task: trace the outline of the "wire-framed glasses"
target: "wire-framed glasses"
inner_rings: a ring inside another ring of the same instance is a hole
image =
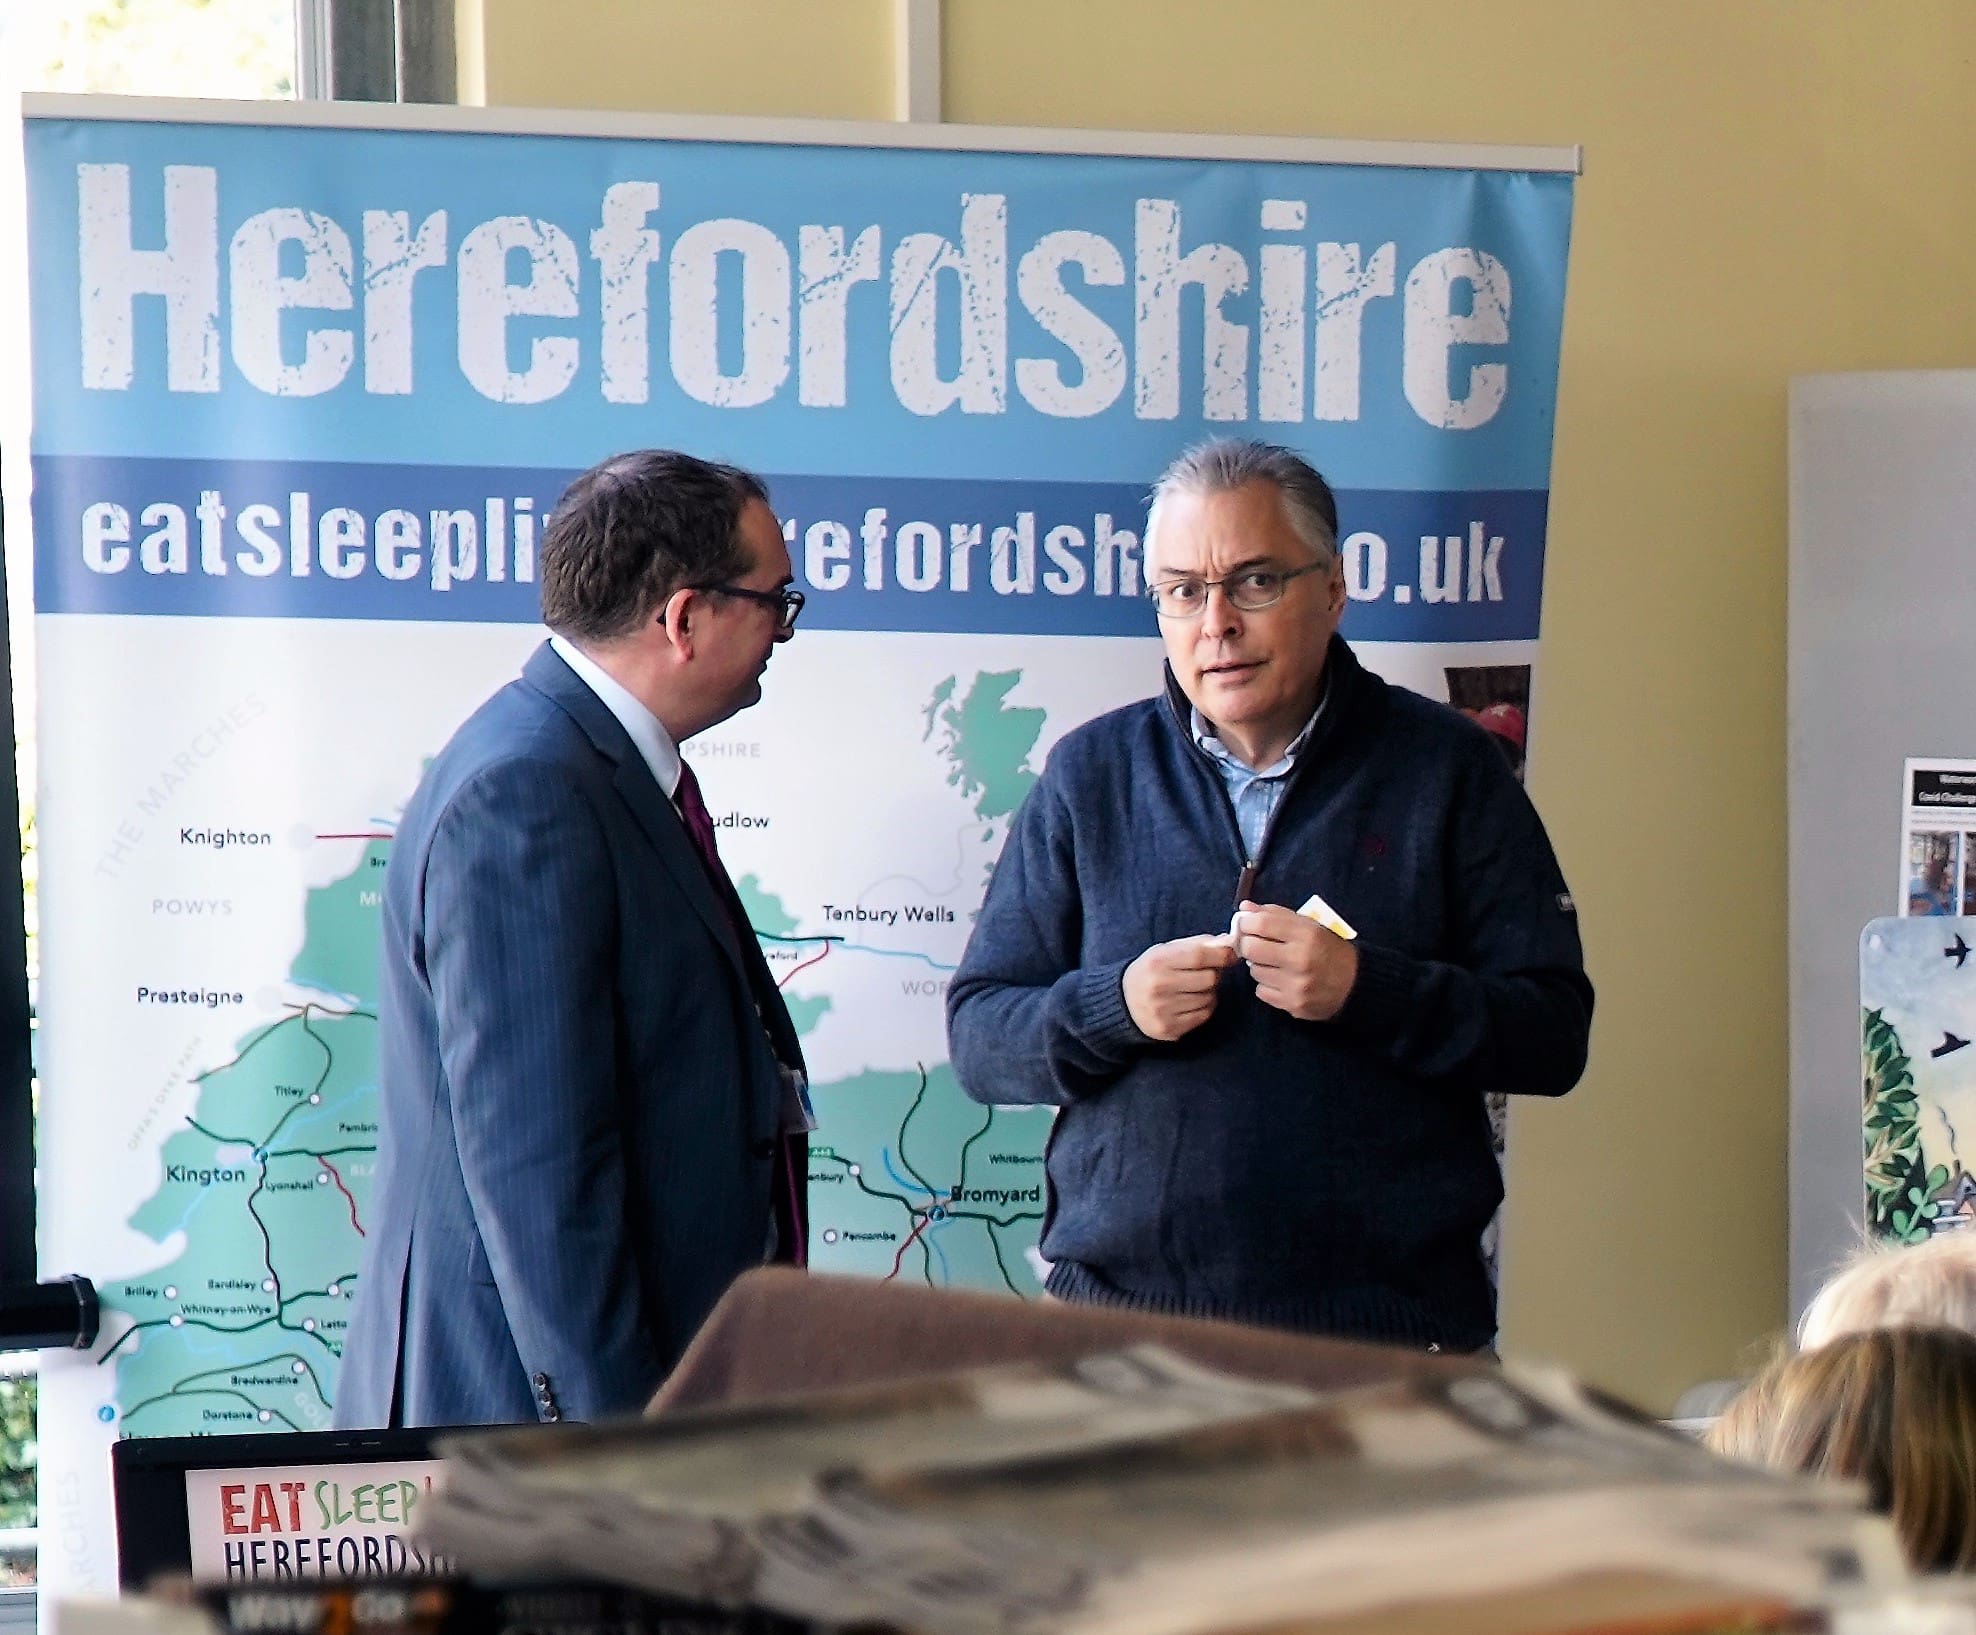
[[[1216,580],[1193,576],[1168,578],[1149,584],[1146,591],[1160,617],[1179,619],[1198,617],[1206,610],[1210,591],[1218,587],[1234,608],[1252,613],[1273,606],[1283,598],[1289,581],[1319,570],[1326,565],[1315,563],[1292,569],[1252,567]]]

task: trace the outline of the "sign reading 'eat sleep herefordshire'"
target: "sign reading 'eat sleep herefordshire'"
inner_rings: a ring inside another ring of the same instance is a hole
[[[416,1541],[413,1531],[421,1504],[435,1488],[442,1466],[436,1459],[191,1471],[185,1475],[193,1578],[209,1583],[261,1579],[335,1579],[362,1576],[421,1576],[449,1571],[447,1560]]]

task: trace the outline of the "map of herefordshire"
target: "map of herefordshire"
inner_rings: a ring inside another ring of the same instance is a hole
[[[1035,1249],[1044,1210],[1043,1153],[1051,1123],[1048,1111],[1034,1108],[985,1108],[965,1097],[946,1062],[928,1060],[907,1071],[868,1071],[818,1084],[814,1095],[820,1128],[813,1140],[810,1178],[811,1260],[819,1269],[1034,1295],[1042,1289]],[[962,908],[971,923],[1010,819],[1037,778],[1031,759],[1046,723],[1044,709],[1009,704],[1022,671],[979,672],[965,688],[954,675],[936,685],[924,709],[922,741],[932,744],[944,764],[946,783],[959,792],[981,827],[974,835],[980,884]],[[936,991],[942,1003],[951,965],[940,965]],[[922,979],[908,979],[917,990],[936,987]]]
[[[293,1000],[286,1014],[241,1038],[229,1059],[199,1075],[193,1113],[161,1144],[162,1181],[130,1218],[131,1226],[177,1253],[154,1272],[105,1284],[105,1305],[130,1321],[99,1361],[115,1366],[115,1407],[103,1410],[121,1434],[147,1436],[326,1427],[363,1244],[376,1143],[379,902],[390,841],[372,839],[349,872],[305,894],[301,945],[286,974]],[[1032,1294],[1040,1288],[1033,1252],[1043,1207],[1042,1154],[1050,1117],[1038,1109],[983,1108],[964,1097],[945,1061],[886,1066],[887,1016],[867,1013],[852,1020],[870,1065],[817,1084],[811,1182],[813,1262],[821,1269]],[[933,751],[971,829],[972,878],[984,884],[1011,816],[1037,776],[1030,761],[1046,721],[1043,709],[1009,704],[1021,670],[943,680],[910,731]],[[904,956],[918,1002],[941,1002],[952,962],[914,947],[915,925],[898,927],[896,946],[849,948],[844,937],[805,925],[755,873],[743,873],[735,884],[801,1033],[843,1008],[829,981],[853,959]],[[949,919],[971,922],[981,887],[965,885]]]
[[[129,1317],[132,1325],[100,1359],[116,1363],[119,1430],[144,1436],[326,1427],[357,1268],[376,1146],[376,1015],[379,897],[388,843],[372,841],[349,873],[307,894],[302,948],[288,971],[289,983],[315,995],[241,1041],[233,1059],[200,1075],[194,1112],[164,1143],[162,1184],[131,1217],[131,1225],[161,1243],[182,1242],[178,1255],[154,1272],[107,1286],[105,1301]]]

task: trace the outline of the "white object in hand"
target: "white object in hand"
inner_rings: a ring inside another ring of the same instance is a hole
[[[1315,921],[1344,940],[1356,940],[1356,930],[1324,900],[1321,895],[1313,893],[1297,911],[1298,915]]]

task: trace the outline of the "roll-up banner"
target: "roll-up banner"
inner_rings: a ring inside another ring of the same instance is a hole
[[[1214,434],[1260,437],[1304,451],[1338,489],[1353,645],[1380,674],[1474,714],[1522,764],[1538,630],[1574,153],[945,129],[31,99],[25,133],[34,399],[32,523],[38,644],[43,1267],[95,1278],[106,1316],[95,1352],[44,1367],[42,1569],[53,1591],[113,1582],[104,1443],[117,1437],[325,1426],[361,1253],[375,1156],[378,900],[395,821],[428,758],[539,641],[536,563],[543,522],[569,477],[614,450],[670,445],[764,473],[809,605],[758,706],[690,743],[727,861],[805,1037],[820,1121],[809,1180],[818,1268],[1034,1295],[1047,1113],[966,1102],[945,1059],[942,998],[1011,815],[1065,730],[1158,687],[1161,656],[1140,553],[1148,484],[1181,448]]]

